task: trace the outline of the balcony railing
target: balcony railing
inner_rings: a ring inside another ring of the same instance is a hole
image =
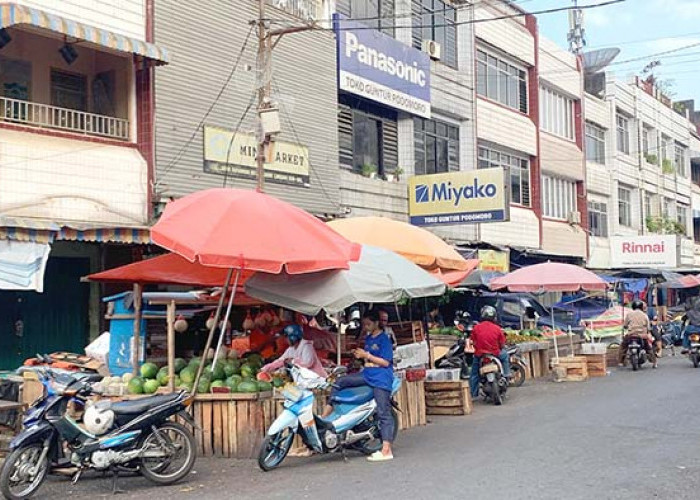
[[[129,140],[129,124],[127,120],[75,110],[4,97],[0,97],[0,121],[23,124],[33,126],[64,130],[89,135],[105,137],[122,140]]]

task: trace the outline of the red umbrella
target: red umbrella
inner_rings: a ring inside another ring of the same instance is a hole
[[[507,289],[513,292],[573,292],[581,290],[605,290],[608,286],[604,280],[594,273],[581,267],[569,264],[549,262],[521,268],[491,281],[489,285],[492,290],[498,290]]]
[[[278,274],[284,270],[291,275],[331,269],[348,269],[348,261],[358,260],[360,253],[360,245],[352,243],[315,217],[299,208],[263,193],[247,190],[218,188],[198,192],[169,203],[160,219],[151,230],[151,238],[157,244],[194,262],[209,266],[242,269]]]

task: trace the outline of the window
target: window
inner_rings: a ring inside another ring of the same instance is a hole
[[[687,232],[688,218],[689,207],[685,205],[678,204],[676,208],[677,208],[677,221],[680,226],[684,229],[684,233]]]
[[[677,174],[683,177],[687,177],[686,164],[686,148],[682,145],[676,143],[674,146],[674,162],[675,170]]]
[[[366,166],[373,166],[381,174],[381,148],[382,124],[381,119],[376,118],[362,113],[355,113],[353,120],[353,165],[355,169],[361,170]]]
[[[674,217],[675,207],[675,202],[673,199],[664,197],[662,203],[661,214],[664,219],[670,219]]]
[[[618,187],[618,212],[619,210],[618,219],[620,225],[630,227],[632,226],[632,216],[631,212],[632,190],[624,187]]]
[[[576,197],[576,183],[565,179],[547,176],[543,176],[542,179],[543,216],[566,221],[570,213],[577,210]]]
[[[510,169],[510,180],[511,202],[515,204],[526,206],[530,206],[530,164],[528,159],[511,154],[502,152],[479,145],[478,152],[478,168],[496,168],[498,167]]]
[[[660,156],[661,160],[670,160],[671,148],[671,140],[669,136],[662,135],[660,152]]]
[[[642,133],[642,151],[645,156],[650,153],[651,144],[652,144],[651,138],[652,130],[646,126],[643,126]]]
[[[349,18],[358,19],[360,23],[381,31],[393,37],[395,36],[394,0],[337,0],[337,12]]]
[[[416,175],[455,171],[459,171],[459,127],[437,120],[428,120],[415,117],[414,122],[415,168]]]
[[[0,57],[0,95],[8,98],[20,100],[29,100],[31,96],[32,67],[30,62]]]
[[[574,140],[575,136],[574,114],[574,100],[567,97],[547,87],[540,87],[540,119],[541,129],[567,139]]]
[[[692,182],[696,184],[696,185],[700,185],[700,164],[695,163],[691,162],[691,170]]]
[[[647,192],[645,192],[644,197],[644,211],[645,217],[655,216],[655,212],[653,204],[653,195]]]
[[[601,237],[608,237],[607,204],[602,202],[588,201],[588,212],[590,233],[594,236]]]
[[[51,70],[51,97],[52,105],[64,108],[83,111],[87,111],[87,78],[82,75],[55,70]]]
[[[432,40],[438,42],[442,48],[441,61],[451,67],[457,68],[457,38],[456,9],[449,3],[439,0],[412,0],[412,6],[413,26],[412,30],[413,46],[420,50],[423,40]]]
[[[389,112],[383,113],[372,113],[373,106],[364,105],[360,108],[355,108],[344,104],[344,97],[339,96],[340,103],[338,118],[339,159],[342,166],[362,173],[374,171],[380,176],[393,171],[398,166],[398,152],[397,125],[395,114]]]
[[[600,164],[605,164],[605,130],[602,128],[592,123],[587,122],[585,127],[586,137],[586,152],[587,160],[593,162]]]
[[[509,107],[526,114],[528,113],[527,83],[526,71],[492,55],[482,50],[477,50],[477,94],[487,97]]]
[[[623,153],[628,154],[630,153],[630,142],[629,119],[618,112],[616,116],[617,134],[617,150]]]

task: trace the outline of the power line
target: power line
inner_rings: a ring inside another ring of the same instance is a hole
[[[240,118],[233,132],[227,148],[226,161],[226,165],[228,165],[231,151],[235,138],[242,124],[251,108],[255,102],[256,92],[253,92],[250,99],[248,104]],[[222,187],[226,187],[229,171],[226,167]]]

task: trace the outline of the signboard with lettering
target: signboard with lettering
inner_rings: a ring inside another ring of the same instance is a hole
[[[677,235],[647,235],[645,236],[614,236],[610,238],[611,252],[611,268],[656,268],[660,267],[669,268],[674,268],[678,266],[679,249],[677,243]]]
[[[501,168],[493,168],[415,176],[409,178],[409,207],[410,223],[421,226],[465,224],[509,221],[509,199],[506,188],[506,171]]]
[[[334,18],[334,28],[336,32],[338,68],[339,90],[346,91],[403,111],[430,119],[430,59],[427,54],[356,21],[346,19],[336,14]]]
[[[486,271],[496,271],[504,273],[509,273],[509,256],[508,252],[488,249],[479,249],[477,253],[477,257],[479,261],[478,269]]]
[[[234,135],[232,130],[209,126],[204,127],[204,171],[225,175],[252,178],[256,177],[257,138],[253,135],[239,132]],[[309,185],[309,152],[307,147],[302,145],[280,141],[274,141],[268,146],[267,156],[265,164],[265,179],[282,183],[305,185]]]

